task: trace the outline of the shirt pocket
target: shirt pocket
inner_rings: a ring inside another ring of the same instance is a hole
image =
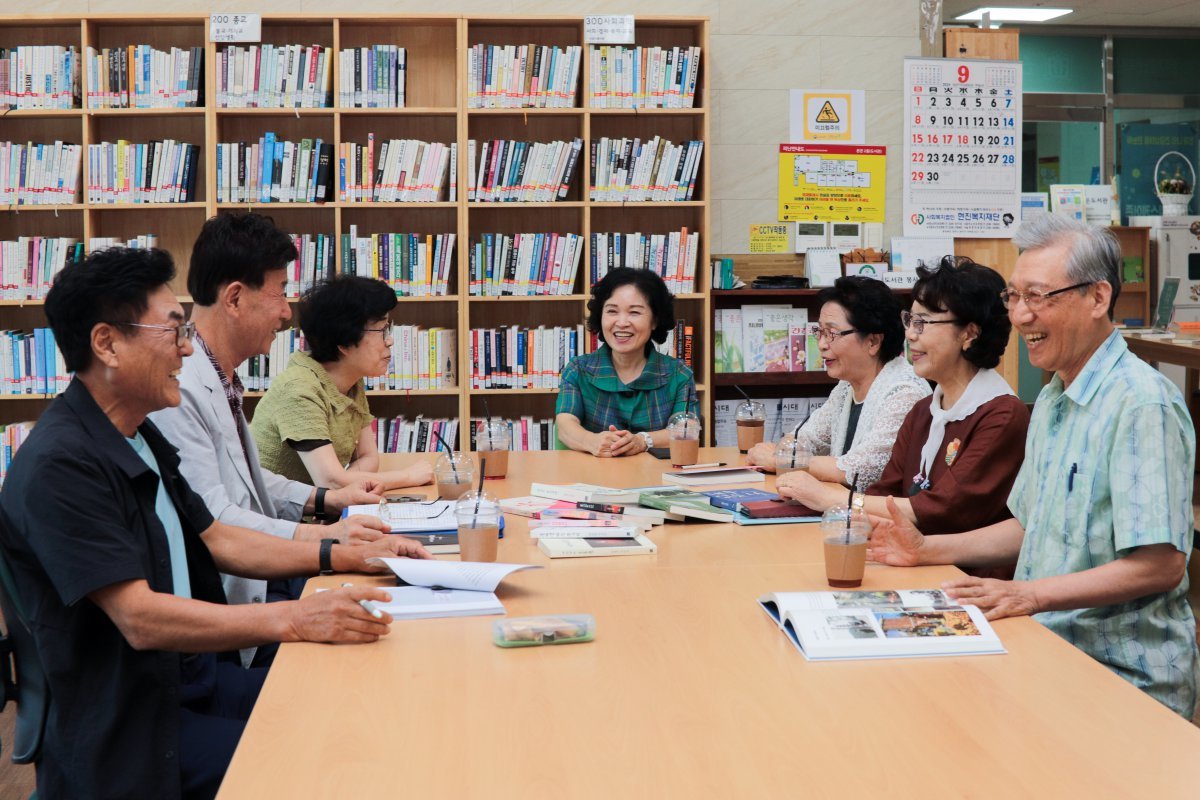
[[[1093,498],[1094,475],[1090,469],[1079,467],[1068,478],[1067,490],[1063,496],[1064,498],[1061,523],[1064,536],[1067,542],[1073,545],[1080,545],[1086,541],[1091,519],[1094,515]]]

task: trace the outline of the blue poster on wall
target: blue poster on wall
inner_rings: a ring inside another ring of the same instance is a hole
[[[1190,183],[1192,179],[1188,168],[1178,157],[1167,157],[1162,166],[1163,176],[1155,176],[1155,166],[1161,156],[1170,151],[1177,151],[1184,154],[1195,165],[1199,156],[1197,126],[1193,123],[1172,123],[1166,124],[1130,123],[1119,125],[1117,138],[1119,143],[1117,169],[1122,221],[1127,224],[1129,216],[1161,215],[1161,205],[1155,193],[1156,182],[1160,177],[1173,178],[1177,172]],[[1189,213],[1197,214],[1200,202],[1194,197],[1189,207]]]

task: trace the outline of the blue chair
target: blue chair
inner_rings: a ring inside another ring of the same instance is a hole
[[[36,761],[40,753],[49,705],[49,693],[45,674],[29,624],[29,619],[18,595],[7,555],[0,548],[0,604],[7,630],[0,640],[0,685],[3,691],[0,709],[4,708],[10,700],[17,703],[17,712],[12,753],[13,763],[28,764]]]

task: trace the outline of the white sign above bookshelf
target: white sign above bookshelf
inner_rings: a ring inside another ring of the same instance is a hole
[[[261,42],[261,15],[257,13],[211,13],[210,18],[209,38],[213,42],[221,43],[240,42]]]
[[[634,44],[635,23],[633,15],[589,15],[584,17],[584,39],[587,44]]]

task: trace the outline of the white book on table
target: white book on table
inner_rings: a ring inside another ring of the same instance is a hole
[[[494,592],[438,588],[419,586],[381,587],[391,598],[390,602],[372,601],[373,605],[397,619],[414,619],[505,614],[505,609]]]

